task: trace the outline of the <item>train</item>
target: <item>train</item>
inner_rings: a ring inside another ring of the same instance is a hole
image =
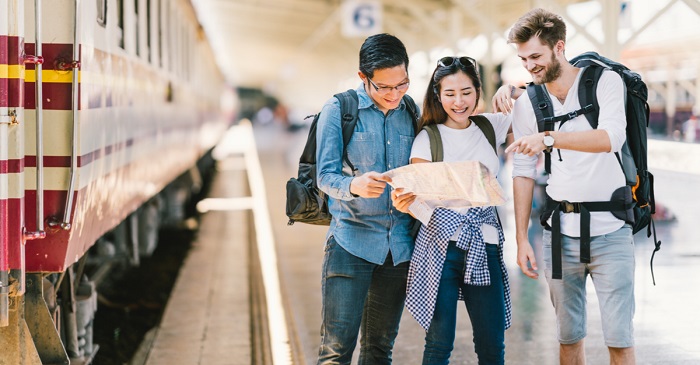
[[[154,252],[159,228],[187,218],[186,205],[211,167],[211,150],[235,118],[235,92],[217,65],[215,54],[189,0],[0,0],[0,349],[0,364],[90,364],[100,346],[92,341],[93,321],[97,305],[96,275],[118,257],[138,265],[139,259]],[[88,274],[86,266],[97,267]]]

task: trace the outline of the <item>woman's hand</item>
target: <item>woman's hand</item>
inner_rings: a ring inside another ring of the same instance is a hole
[[[395,208],[401,212],[405,213],[410,214],[408,207],[415,201],[416,197],[415,193],[409,192],[404,192],[402,188],[395,188],[391,193],[392,204]]]
[[[512,112],[513,104],[513,99],[517,99],[524,91],[521,89],[509,84],[501,86],[494,95],[492,99],[492,109],[494,113],[501,112],[505,114],[509,114]]]

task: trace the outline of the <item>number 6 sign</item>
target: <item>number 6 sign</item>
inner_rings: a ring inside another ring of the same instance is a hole
[[[342,35],[349,38],[354,37],[363,37],[382,32],[382,5],[380,1],[366,0],[346,0],[343,2],[342,23]]]

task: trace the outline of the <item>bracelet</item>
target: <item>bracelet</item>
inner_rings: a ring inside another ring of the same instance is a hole
[[[512,99],[514,98],[515,88],[513,85],[509,85],[510,87],[510,98]]]

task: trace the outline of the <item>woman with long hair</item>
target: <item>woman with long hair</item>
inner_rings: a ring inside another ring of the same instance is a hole
[[[504,335],[511,322],[511,306],[508,279],[503,259],[504,234],[494,206],[458,209],[438,208],[434,210],[429,222],[421,227],[411,261],[409,272],[406,306],[413,316],[426,331],[423,364],[448,364],[454,345],[458,300],[464,300],[472,324],[475,349],[480,364],[503,364],[505,355]],[[443,144],[443,162],[472,160],[480,161],[494,176],[498,173],[500,161],[486,135],[474,120],[481,92],[481,84],[475,60],[468,57],[444,57],[439,60],[428,85],[421,118],[421,126],[436,124]],[[413,143],[410,159],[412,164],[432,162],[431,147],[427,130],[422,130]],[[497,145],[504,143],[510,126],[510,116],[501,113],[483,114],[493,130]],[[415,196],[397,189],[392,193],[394,207],[406,213]]]

